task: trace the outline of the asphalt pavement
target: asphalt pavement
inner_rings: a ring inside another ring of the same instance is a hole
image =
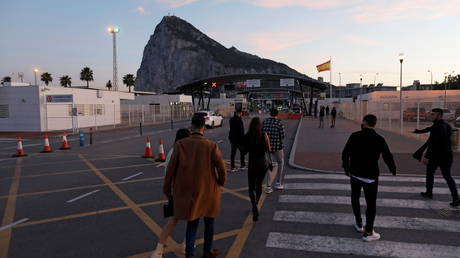
[[[96,133],[93,145],[79,147],[75,141],[71,141],[72,150],[58,152],[59,139],[52,139],[52,145],[56,151],[52,153],[39,153],[42,146],[27,146],[26,151],[30,156],[23,158],[10,158],[12,149],[10,143],[1,145],[0,184],[0,213],[3,217],[0,233],[0,257],[149,257],[157,242],[160,229],[167,222],[162,216],[162,205],[164,201],[161,190],[164,173],[164,164],[141,158],[144,152],[146,135],[151,137],[153,150],[156,156],[159,140],[164,139],[166,151],[170,148],[177,128],[189,125],[185,123],[170,131],[169,125],[158,125],[147,128],[141,137],[135,129]],[[378,215],[375,226],[382,235],[382,240],[372,243],[362,243],[360,235],[352,231],[351,207],[348,200],[349,192],[348,179],[341,174],[312,173],[286,166],[286,189],[262,196],[260,220],[254,224],[251,219],[250,204],[247,195],[247,175],[245,170],[235,173],[229,173],[228,182],[223,191],[221,215],[216,219],[214,247],[222,251],[221,257],[454,257],[460,257],[460,210],[448,207],[449,196],[445,183],[437,178],[434,201],[428,201],[421,198],[418,193],[423,186],[423,178],[412,176],[382,178],[379,196]],[[173,232],[165,257],[183,257],[181,246],[184,238],[185,223],[181,222]],[[227,141],[228,127],[227,120],[223,128],[208,129],[205,136],[217,142],[228,162],[231,147]],[[298,124],[297,120],[284,120],[287,130],[285,153],[287,162]],[[197,242],[196,257],[200,257],[203,232],[201,223]],[[26,144],[41,144],[40,140],[31,140]],[[301,137],[311,137],[307,134]]]

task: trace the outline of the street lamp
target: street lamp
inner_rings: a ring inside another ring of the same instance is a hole
[[[402,66],[405,56],[405,54],[401,53],[399,54],[400,68],[400,128],[401,134],[403,131],[403,109],[402,92]]]
[[[431,81],[430,88],[431,90],[433,86],[433,74],[431,70],[426,71],[429,73],[430,73],[431,77]]]
[[[376,81],[377,77],[379,74],[380,73],[376,73],[374,77],[374,87],[376,85]]]
[[[118,91],[118,83],[117,77],[118,79],[117,64],[117,60],[116,41],[116,35],[119,31],[119,28],[117,27],[110,27],[106,30],[113,35],[113,78],[112,83],[113,81],[113,87],[115,91]]]
[[[341,73],[339,71],[339,86],[341,86]]]
[[[364,75],[360,74],[360,95],[364,94],[363,93],[362,89],[363,85],[362,84],[363,76]],[[361,100],[361,95],[360,98]]]
[[[37,83],[37,74],[39,71],[39,69],[37,68],[35,68],[33,69],[35,81],[35,85],[39,85]]]

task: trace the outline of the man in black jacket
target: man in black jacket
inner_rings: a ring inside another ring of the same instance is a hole
[[[415,129],[414,133],[419,134],[430,132],[430,135],[426,143],[417,152],[419,156],[424,150],[426,147],[426,151],[422,161],[426,166],[426,192],[422,192],[421,195],[431,199],[433,195],[434,174],[438,166],[440,168],[441,172],[449,187],[453,200],[449,205],[456,207],[460,206],[460,202],[457,188],[454,179],[452,178],[450,170],[453,162],[453,153],[451,143],[451,138],[452,130],[451,126],[442,119],[443,115],[442,109],[437,108],[432,110],[431,115],[433,125],[422,130]]]
[[[240,159],[241,169],[245,169],[245,155],[243,154],[242,147],[242,142],[244,134],[244,126],[243,122],[241,118],[242,114],[241,110],[237,110],[234,114],[234,115],[230,120],[230,127],[229,138],[231,145],[231,169],[232,173],[237,171],[235,167],[235,159],[236,151],[239,150],[240,152]]]
[[[356,223],[354,227],[357,232],[363,232],[363,241],[374,241],[380,239],[380,235],[373,230],[373,226],[376,214],[376,203],[378,188],[379,169],[378,162],[381,154],[384,160],[392,174],[396,176],[396,167],[391,153],[384,138],[374,130],[377,120],[376,116],[369,114],[363,118],[362,126],[362,130],[351,134],[342,153],[342,157],[343,167],[346,175],[350,177],[351,187],[351,201]],[[366,226],[364,231],[361,215],[359,201],[362,187],[363,188],[367,205],[366,214]]]

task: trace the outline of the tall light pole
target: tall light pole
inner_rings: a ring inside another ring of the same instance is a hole
[[[401,134],[403,131],[403,107],[402,90],[402,66],[405,56],[405,54],[401,53],[399,54],[400,68],[400,128]]]
[[[112,81],[114,91],[118,91],[118,79],[117,64],[117,60],[116,41],[116,35],[119,31],[119,28],[117,27],[110,27],[106,30],[113,35],[113,77]]]
[[[35,85],[39,85],[37,83],[37,74],[39,71],[39,69],[37,68],[35,68],[33,69],[35,81]]]
[[[431,80],[430,89],[432,89],[433,85],[433,74],[431,70],[428,70],[428,73],[430,73],[431,78],[430,76]]]
[[[374,77],[374,87],[376,85],[376,81],[377,77],[379,74],[380,73],[376,73]]]
[[[339,86],[341,86],[341,73],[339,71]]]
[[[360,95],[361,95],[363,94],[363,83],[362,85],[363,76],[364,75],[360,74]],[[360,101],[361,100],[361,96],[360,97]]]

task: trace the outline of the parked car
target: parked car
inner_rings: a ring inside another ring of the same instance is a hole
[[[455,120],[455,116],[454,112],[450,111],[452,110],[447,109],[443,109],[443,119],[447,121],[451,121]]]
[[[403,113],[403,119],[407,121],[416,121],[417,119],[417,108],[407,108]],[[419,120],[422,121],[429,119],[429,113],[426,112],[425,108],[419,108],[418,112]]]
[[[295,108],[294,106],[292,110],[294,114],[295,112],[297,114],[302,112],[302,111],[301,107],[297,106]]]
[[[456,118],[454,122],[454,126],[458,128],[460,127],[460,116]]]
[[[213,128],[217,126],[222,127],[223,125],[223,118],[221,115],[217,115],[215,112],[211,111],[201,110],[203,111],[199,111],[194,114],[196,116],[203,116],[205,120],[205,125],[210,128]]]

